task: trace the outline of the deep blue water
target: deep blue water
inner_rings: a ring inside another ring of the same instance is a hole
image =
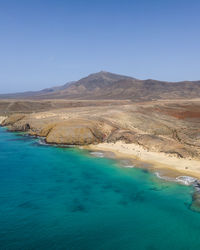
[[[120,167],[114,160],[91,157],[87,152],[74,149],[59,148],[50,146],[41,146],[36,139],[32,139],[28,137],[6,132],[4,128],[0,128],[0,250],[25,249],[29,250],[36,249],[99,250],[138,250],[142,249],[155,250],[200,249],[200,214],[189,209],[192,199],[192,188],[174,183],[167,182],[157,179],[153,174],[143,170],[134,168],[130,169]]]

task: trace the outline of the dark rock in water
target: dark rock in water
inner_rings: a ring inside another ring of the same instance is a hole
[[[9,139],[8,141],[30,141],[30,138],[28,137],[24,137],[22,136],[18,138]]]
[[[127,206],[128,205],[128,201],[124,199],[122,199],[117,203],[122,206]]]
[[[26,209],[38,209],[38,206],[37,206],[31,202],[29,201],[25,201],[27,202],[20,203],[18,206],[18,207]]]
[[[86,212],[86,208],[81,202],[76,199],[75,198],[71,206],[70,211],[72,212],[76,212],[74,213],[79,212]]]
[[[198,191],[200,194],[200,181],[198,180],[196,180],[194,184],[194,186],[197,192]]]
[[[200,193],[196,192],[195,192],[192,197],[192,205],[191,203],[190,209],[197,212],[200,212]]]
[[[193,185],[195,189],[195,190],[192,197],[192,203],[190,207],[190,209],[196,212],[200,212],[200,181],[198,180],[196,180]]]
[[[150,172],[146,169],[142,169],[142,172],[146,174]]]

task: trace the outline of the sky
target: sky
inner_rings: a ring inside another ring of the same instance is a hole
[[[8,93],[32,90],[39,90],[45,88],[64,84],[69,81],[77,80],[91,73],[97,72],[102,70],[127,75],[141,79],[154,79],[170,81],[193,80],[200,80],[200,0],[194,0],[81,0],[0,0],[0,93]]]

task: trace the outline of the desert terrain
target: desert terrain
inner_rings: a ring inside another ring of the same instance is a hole
[[[178,175],[182,174],[200,178],[200,81],[165,82],[149,79],[145,80],[141,80],[131,77],[103,71],[90,75],[77,81],[70,82],[63,85],[45,89],[38,91],[0,95],[0,123],[11,131],[23,131],[30,135],[43,137],[47,144],[72,145],[80,146],[91,150],[112,151],[116,157],[122,158],[126,158],[139,162],[145,162],[156,168],[163,169],[167,169]]]
[[[11,131],[22,131],[31,135],[44,137],[46,142],[50,144],[61,144],[83,146],[88,149],[100,151],[112,151],[117,157],[131,159],[149,163],[159,169],[169,169],[170,171],[200,178],[200,117],[200,99],[162,100],[156,101],[136,102],[129,100],[100,100],[96,101],[80,100],[11,100],[0,100],[0,121],[2,126],[6,126]]]

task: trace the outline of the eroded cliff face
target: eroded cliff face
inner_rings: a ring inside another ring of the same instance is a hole
[[[118,141],[123,141],[126,143],[133,143],[141,146],[147,150],[157,152],[162,152],[174,156],[182,158],[191,158],[200,159],[200,111],[200,101],[191,102],[188,106],[188,101],[179,103],[167,102],[145,103],[120,105],[110,105],[102,107],[84,107],[65,109],[27,114],[15,114],[9,115],[6,119],[2,121],[2,126],[6,126],[10,131],[23,131],[33,135],[45,137],[47,143],[75,145],[82,145],[95,144],[103,142],[114,143]]]
[[[85,145],[97,143],[102,142],[104,139],[105,134],[103,130],[99,126],[98,122],[94,121],[87,120],[81,119],[72,119],[67,121],[59,123],[58,123],[51,129],[46,137],[46,142],[49,143],[65,144],[72,145]]]
[[[5,116],[0,116],[0,126],[7,117]]]

